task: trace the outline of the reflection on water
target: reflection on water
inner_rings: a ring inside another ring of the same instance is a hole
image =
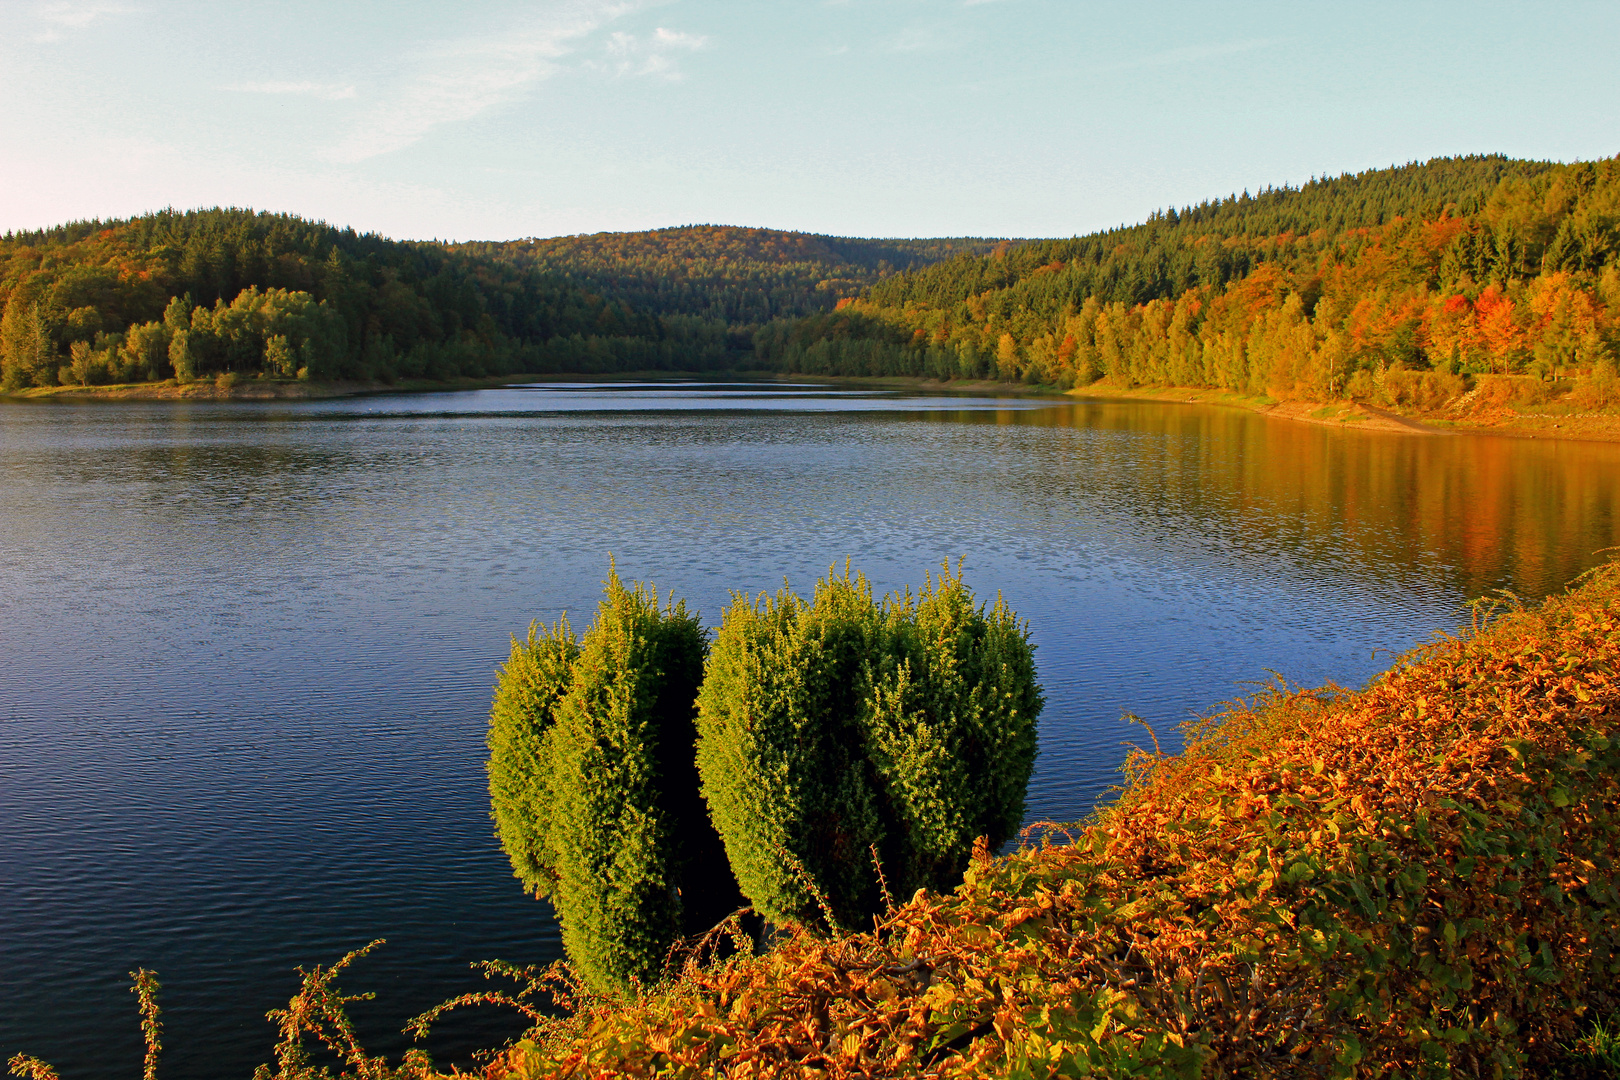
[[[382,993],[360,1016],[368,1039],[399,1053],[398,1021],[427,1004],[474,986],[465,963],[486,957],[545,962],[559,950],[545,907],[521,896],[489,831],[480,762],[488,691],[512,630],[567,609],[586,622],[611,552],[625,576],[651,578],[715,619],[733,589],[807,588],[832,562],[850,554],[882,590],[913,582],[943,558],[959,556],[981,596],[1000,590],[1030,622],[1048,699],[1030,816],[1072,819],[1105,792],[1132,731],[1119,718],[1128,709],[1170,735],[1178,721],[1275,670],[1303,682],[1362,682],[1395,651],[1467,619],[1466,600],[1501,587],[1534,599],[1575,576],[1619,539],[1620,446],[1338,431],[1194,405],[909,396],[797,386],[575,385],[296,404],[11,404],[0,406],[0,459],[6,486],[0,550],[0,950],[9,977],[0,1016],[0,1055],[26,1050],[61,1064],[66,1080],[135,1066],[140,1041],[123,973],[141,964],[160,971],[168,1013],[167,1078],[248,1075],[272,1041],[262,1013],[292,992],[294,965],[324,962],[378,935],[391,942],[344,984]],[[508,1019],[494,1013],[451,1024],[431,1048],[449,1059],[511,1032]]]
[[[994,415],[999,423],[1073,426],[1137,437],[1132,474],[1119,477],[1137,499],[1197,516],[1220,514],[1261,545],[1282,545],[1309,569],[1359,554],[1378,576],[1421,565],[1423,579],[1441,575],[1470,596],[1505,587],[1526,596],[1542,596],[1593,565],[1593,547],[1615,536],[1620,497],[1620,444],[1460,435],[1422,436],[1350,431],[1259,418],[1236,410],[1148,403],[1087,402],[1066,408]]]

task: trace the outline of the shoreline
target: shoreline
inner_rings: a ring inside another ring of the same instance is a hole
[[[396,393],[427,393],[490,389],[540,382],[614,381],[676,381],[760,378],[761,373],[675,373],[664,371],[597,373],[515,373],[501,376],[461,377],[447,380],[405,379],[392,383],[377,381],[317,381],[286,379],[243,379],[223,388],[214,380],[199,380],[183,384],[172,381],[85,386],[36,387],[0,396],[0,401],[104,401],[111,400],[286,401],[317,400]]]
[[[1244,409],[1264,415],[1327,426],[1419,435],[1465,434],[1548,440],[1620,442],[1620,413],[1560,414],[1518,413],[1504,406],[1462,415],[1441,411],[1409,413],[1352,401],[1326,403],[1286,401],[1205,388],[1155,387],[1123,388],[1101,384],[1065,391],[1066,396],[1088,399],[1147,400],[1203,404]]]
[[[1441,430],[1390,411],[1351,401],[1323,403],[1299,401],[1280,401],[1273,398],[1205,388],[1177,387],[1146,387],[1124,388],[1101,384],[1065,391],[1066,396],[1092,400],[1144,400],[1168,403],[1202,404],[1242,410],[1296,422],[1343,429],[1353,429],[1426,436],[1441,434]]]
[[[1169,404],[1197,404],[1239,409],[1279,419],[1345,430],[1350,429],[1425,436],[1465,434],[1548,440],[1620,442],[1620,412],[1570,415],[1516,413],[1504,407],[1463,416],[1434,413],[1410,414],[1347,399],[1333,402],[1288,401],[1212,388],[1142,386],[1127,388],[1101,382],[1065,390],[1049,385],[999,382],[994,380],[939,380],[917,377],[823,376],[787,376],[771,373],[764,377],[778,379],[801,378],[845,385],[1012,397],[1040,397],[1069,400],[1151,401]]]
[[[1064,391],[1054,386],[1003,382],[989,379],[944,381],[921,377],[833,376],[734,371],[709,372],[521,373],[493,377],[431,380],[313,382],[293,380],[245,379],[223,388],[213,380],[39,388],[0,395],[2,401],[301,401],[395,393],[424,393],[492,389],[535,382],[720,381],[813,381],[878,389],[907,389],[941,394],[1091,400],[1150,401],[1172,404],[1198,404],[1239,409],[1285,420],[1322,426],[1413,435],[1478,434],[1527,439],[1620,442],[1620,413],[1548,414],[1520,413],[1503,406],[1467,414],[1436,412],[1409,413],[1353,401],[1328,402],[1287,401],[1217,389],[1193,387],[1122,387],[1101,382]]]

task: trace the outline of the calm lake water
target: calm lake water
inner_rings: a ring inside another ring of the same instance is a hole
[[[389,941],[341,982],[380,997],[358,1011],[367,1042],[399,1054],[405,1017],[478,983],[466,964],[486,958],[545,963],[561,953],[546,907],[523,896],[491,834],[482,767],[489,691],[512,634],[535,618],[588,623],[611,553],[625,578],[650,579],[717,620],[731,590],[801,589],[847,555],[886,592],[957,556],[981,598],[1001,591],[1031,625],[1047,699],[1030,819],[1075,819],[1107,791],[1141,715],[1161,734],[1275,671],[1299,682],[1359,684],[1431,632],[1467,621],[1469,599],[1500,588],[1537,599],[1597,562],[1596,550],[1620,543],[1620,445],[1337,431],[1193,405],[906,396],[799,386],[570,385],[317,403],[11,403],[0,415],[0,1056],[25,1051],[57,1063],[65,1079],[139,1074],[139,1027],[125,972],[146,965],[164,981],[166,1080],[248,1076],[273,1043],[264,1014],[294,992],[296,966],[327,962],[377,936]],[[502,1039],[521,1025],[493,1010],[446,1025],[428,1046],[444,1059]]]

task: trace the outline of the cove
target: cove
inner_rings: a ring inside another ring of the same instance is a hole
[[[547,910],[522,894],[492,836],[483,784],[483,733],[494,669],[530,618],[588,620],[611,554],[623,575],[674,590],[714,624],[732,589],[800,589],[848,555],[883,592],[958,556],[981,599],[1000,591],[1030,624],[1048,700],[1028,817],[1073,820],[1105,795],[1128,743],[1147,737],[1121,714],[1143,716],[1169,744],[1179,721],[1277,672],[1297,682],[1359,684],[1432,631],[1468,621],[1468,600],[1501,589],[1535,600],[1592,566],[1620,537],[1620,445],[1331,430],[1199,405],[885,393],[814,386],[548,383],[536,387],[301,403],[0,403],[0,598],[0,945],[10,976],[0,1017],[0,1056],[25,1050],[58,1064],[65,1079],[137,1066],[140,1034],[123,973],[144,964],[164,980],[166,1078],[249,1075],[273,1041],[263,1014],[294,990],[294,966],[328,961],[377,936],[390,943],[342,982],[380,997],[357,1012],[368,1047],[400,1052],[399,1023],[422,1007],[477,985],[466,962],[495,957],[529,964],[560,955]],[[451,1022],[428,1046],[447,1061],[516,1029],[496,1011]]]

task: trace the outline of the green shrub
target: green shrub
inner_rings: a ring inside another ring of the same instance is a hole
[[[987,615],[948,567],[915,598],[908,593],[876,604],[865,576],[827,576],[807,603],[785,588],[773,596],[739,597],[727,611],[709,660],[699,704],[698,759],[704,794],[743,891],[761,914],[776,923],[855,926],[882,909],[884,887],[904,896],[921,887],[948,890],[959,881],[977,836],[999,846],[1017,831],[1035,752],[1035,725],[1042,703],[1026,632],[1002,602]]]
[[[869,851],[884,838],[872,776],[864,755],[858,717],[863,690],[861,678],[881,629],[881,618],[865,578],[846,575],[819,581],[808,603],[785,587],[774,596],[737,597],[725,613],[710,655],[699,700],[697,760],[704,794],[741,889],[760,914],[776,923],[818,923],[828,914],[838,923],[853,924],[881,898]]]
[[[550,783],[553,748],[548,743],[557,704],[570,687],[579,650],[577,638],[564,616],[552,627],[541,628],[537,622],[530,625],[526,642],[513,638],[511,655],[498,680],[487,741],[490,756],[487,768],[493,813],[499,838],[517,876],[538,898],[550,895],[556,883],[556,856],[552,833],[554,818]]]
[[[889,833],[883,857],[892,886],[907,895],[919,887],[948,892],[960,882],[977,837],[984,836],[992,849],[1013,838],[1023,820],[1025,795],[1036,753],[1036,721],[1044,704],[1026,631],[1000,597],[988,615],[948,566],[913,599],[909,593],[886,601],[883,639],[876,653],[879,668],[861,719],[868,755],[881,781]]]
[[[673,602],[660,609],[655,591],[641,583],[628,590],[612,572],[595,621],[576,644],[564,621],[516,646],[498,687],[491,727],[491,792],[501,841],[525,885],[553,898],[569,960],[590,987],[609,993],[657,980],[677,939],[709,928],[741,903],[720,843],[703,810],[694,763],[694,702],[704,663],[705,636],[697,617]]]

